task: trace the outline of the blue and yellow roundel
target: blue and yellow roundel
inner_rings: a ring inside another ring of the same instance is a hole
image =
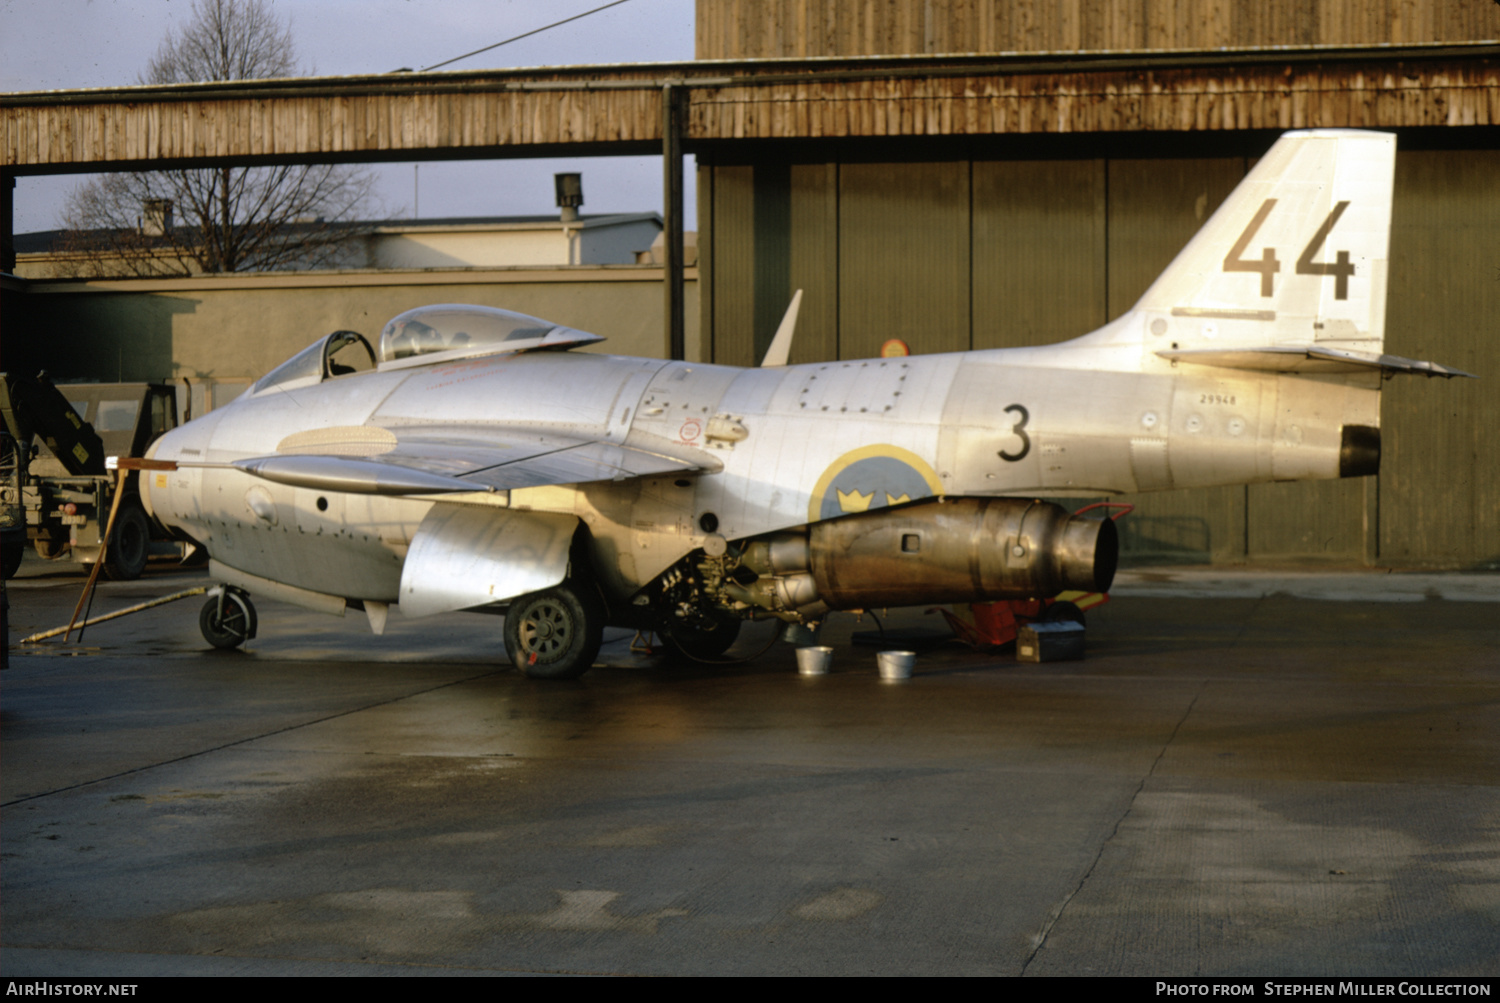
[[[943,494],[942,486],[935,472],[922,458],[907,450],[888,444],[876,444],[846,453],[827,468],[812,491],[809,507],[809,521],[819,521]]]

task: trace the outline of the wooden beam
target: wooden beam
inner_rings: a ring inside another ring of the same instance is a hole
[[[683,154],[681,141],[684,97],[683,87],[669,83],[662,88],[662,150],[664,174],[663,234],[664,240],[664,314],[668,359],[685,360],[684,251],[683,220],[684,201]]]
[[[0,95],[0,168],[18,174],[242,164],[458,159],[642,153],[660,151],[666,125],[662,95],[669,80],[684,103],[680,139],[688,153],[698,144],[768,139],[1279,129],[1310,127],[1500,126],[1500,43],[1306,50],[915,57],[598,68],[367,78],[342,78]]]

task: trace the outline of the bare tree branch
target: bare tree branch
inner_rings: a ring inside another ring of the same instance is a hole
[[[208,272],[333,267],[347,263],[358,244],[351,223],[372,213],[375,176],[367,170],[344,166],[314,165],[237,168],[106,175],[78,187],[64,209],[68,227],[57,247],[67,262],[64,270],[73,275],[188,275]],[[169,31],[138,82],[154,84],[238,80],[299,74],[291,32],[263,0],[194,0],[192,21],[180,31]],[[171,226],[153,225],[151,204],[159,216],[164,200],[171,200]]]

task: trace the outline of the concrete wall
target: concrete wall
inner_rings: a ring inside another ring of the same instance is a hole
[[[236,382],[255,379],[316,339],[338,328],[355,330],[375,342],[385,321],[404,310],[431,303],[464,302],[516,310],[605,336],[609,341],[594,349],[619,355],[664,356],[662,268],[630,265],[586,268],[530,268],[392,272],[361,271],[237,275],[169,280],[123,280],[25,283],[7,279],[1,332],[5,369],[45,369],[59,380],[118,381],[171,379]],[[696,357],[699,342],[696,270],[689,269],[686,283],[689,357]]]

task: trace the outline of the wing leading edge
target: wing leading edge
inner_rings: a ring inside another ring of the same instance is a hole
[[[236,460],[232,466],[269,481],[308,489],[379,495],[418,495],[507,490],[550,485],[623,480],[642,476],[690,473],[718,469],[718,462],[694,449],[675,447],[668,442],[622,443],[524,431],[423,426],[411,429],[388,429],[373,427],[332,428],[294,435],[279,443],[277,454]]]

